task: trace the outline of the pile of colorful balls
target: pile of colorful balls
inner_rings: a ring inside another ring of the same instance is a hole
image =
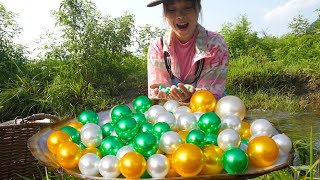
[[[287,157],[292,147],[292,143],[289,137],[284,134],[275,133],[275,129],[267,119],[256,119],[249,122],[245,119],[246,109],[242,100],[235,96],[226,96],[217,101],[209,91],[199,90],[192,95],[189,106],[181,105],[177,101],[169,100],[162,104],[153,105],[151,100],[145,96],[137,96],[131,105],[117,105],[110,110],[106,121],[102,121],[96,112],[89,110],[85,110],[75,119],[62,128],[51,133],[47,139],[47,145],[50,152],[54,154],[61,167],[70,170],[75,169],[85,176],[112,178],[123,177],[133,179],[141,178],[192,177],[202,175],[235,174],[245,173],[251,167],[263,168],[274,165],[280,157]]]

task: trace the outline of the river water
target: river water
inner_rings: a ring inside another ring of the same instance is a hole
[[[310,136],[311,128],[312,126],[313,134],[313,146],[316,151],[320,154],[320,111],[308,112],[299,112],[295,113],[281,112],[270,112],[263,111],[259,112],[250,112],[246,114],[254,119],[266,119],[270,121],[276,128],[284,133],[294,142],[298,140],[305,140],[309,144],[310,140]]]

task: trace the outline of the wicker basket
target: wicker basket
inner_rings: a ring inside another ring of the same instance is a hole
[[[57,116],[49,114],[40,113],[29,116],[25,118],[18,118],[18,117],[14,120],[8,121],[0,124],[0,179],[21,179],[25,177],[32,179],[39,179],[44,171],[44,167],[39,165],[37,160],[33,156],[29,150],[27,146],[27,142],[30,137],[35,134],[41,129],[50,125],[60,120]]]

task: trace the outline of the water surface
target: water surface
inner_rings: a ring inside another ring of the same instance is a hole
[[[290,137],[293,142],[297,140],[304,140],[308,143],[310,142],[310,138],[311,126],[313,129],[313,146],[320,154],[320,112],[298,112],[294,113],[282,112],[269,112],[263,111],[265,112],[249,112],[248,115],[254,119],[266,119],[270,121],[275,127]]]

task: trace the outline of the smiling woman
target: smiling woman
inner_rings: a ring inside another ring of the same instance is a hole
[[[216,33],[207,30],[199,24],[198,20],[201,9],[201,0],[159,0],[155,1],[153,0],[146,6],[150,7],[163,4],[164,16],[169,28],[165,35],[154,40],[150,45],[148,53],[148,86],[150,98],[172,99],[182,102],[188,102],[195,91],[203,89],[209,90],[214,95],[217,100],[221,98],[225,90],[226,79],[229,55],[227,46],[223,37]]]

